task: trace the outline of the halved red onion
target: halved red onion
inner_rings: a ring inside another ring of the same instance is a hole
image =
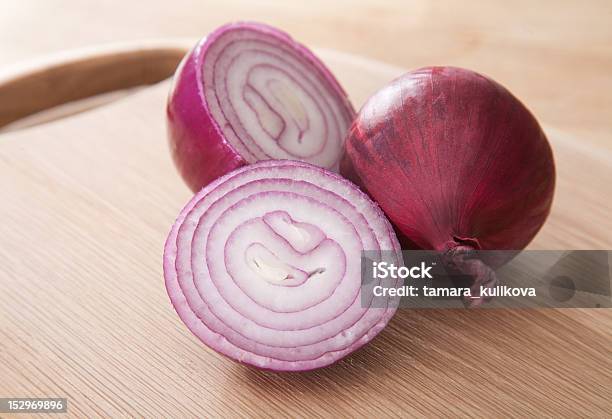
[[[198,43],[187,55],[177,69],[169,97],[167,109],[169,138],[175,163],[187,184],[195,191],[220,176],[240,166],[262,160],[277,159],[302,160],[337,172],[346,133],[355,113],[343,90],[330,72],[314,54],[283,32],[265,25],[253,23],[236,23],[223,26]]]
[[[218,179],[196,194],[180,214],[167,239],[164,255],[164,272],[167,290],[175,309],[188,328],[208,346],[238,361],[264,369],[294,371],[315,369],[335,362],[368,342],[383,329],[396,310],[399,298],[387,298],[384,305],[378,299],[375,308],[369,295],[361,296],[361,250],[375,251],[391,263],[401,263],[400,248],[392,228],[378,207],[352,183],[331,172],[312,165],[295,161],[265,161],[238,169]],[[382,286],[395,286],[399,284],[382,282]]]

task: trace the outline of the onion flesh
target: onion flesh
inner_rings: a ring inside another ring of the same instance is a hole
[[[344,357],[371,340],[385,326],[396,310],[400,298],[387,297],[385,306],[363,304],[361,278],[361,255],[363,250],[380,251],[380,256],[398,264],[401,259],[399,244],[391,226],[377,206],[354,185],[334,173],[309,164],[295,161],[267,161],[240,168],[214,181],[195,195],[182,211],[168,236],[164,253],[164,273],[167,291],[177,312],[187,327],[207,345],[232,359],[261,368],[284,371],[310,370],[328,365]],[[397,286],[382,279],[380,286]]]
[[[360,111],[351,128],[346,143],[346,152],[342,162],[341,173],[358,184],[372,196],[403,235],[402,242],[417,248],[438,250],[446,253],[449,267],[458,269],[474,277],[474,291],[481,286],[495,286],[495,276],[486,264],[465,257],[472,249],[493,250],[520,250],[528,244],[543,224],[551,208],[555,182],[555,170],[551,147],[537,121],[527,108],[506,89],[489,78],[468,70],[450,67],[430,67],[407,73],[373,95]],[[483,300],[473,299],[470,304],[479,304]],[[493,266],[504,261],[492,261]]]
[[[174,160],[181,174],[192,190],[196,191],[218,177],[242,165],[270,159],[288,159],[305,161],[334,171],[338,170],[346,132],[355,114],[346,94],[324,64],[308,49],[277,29],[257,23],[236,23],[223,26],[198,43],[187,55],[177,69],[168,100],[167,113],[169,139]]]

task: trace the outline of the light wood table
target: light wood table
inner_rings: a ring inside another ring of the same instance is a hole
[[[582,142],[594,142],[611,150],[612,114],[612,28],[612,3],[608,0],[465,0],[311,0],[307,1],[261,0],[151,0],[146,2],[130,0],[112,0],[85,2],[78,0],[21,0],[0,2],[0,68],[58,51],[124,41],[176,37],[198,38],[227,21],[250,20],[262,21],[283,28],[307,45],[349,52],[410,69],[428,65],[454,65],[467,67],[488,74],[505,85],[526,103],[544,123],[563,129]]]

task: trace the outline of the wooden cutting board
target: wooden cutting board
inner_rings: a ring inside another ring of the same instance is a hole
[[[162,271],[162,251],[165,238],[178,212],[191,196],[172,165],[166,144],[164,108],[169,82],[164,81],[106,105],[42,125],[0,135],[0,397],[68,397],[70,416],[144,416],[148,417],[257,416],[420,416],[609,417],[612,413],[612,310],[400,310],[386,329],[370,345],[333,366],[309,373],[285,374],[258,371],[223,358],[201,344],[179,321],[164,290]],[[184,48],[149,45],[75,54],[29,67],[25,73],[5,77],[0,87],[0,112],[4,123],[52,105],[106,91],[154,82],[168,75]],[[611,199],[612,159],[610,152],[543,124],[553,144],[559,177],[552,216],[530,247],[541,249],[612,249]],[[371,92],[401,73],[401,69],[338,52],[320,50],[319,55],[331,67],[358,107]]]

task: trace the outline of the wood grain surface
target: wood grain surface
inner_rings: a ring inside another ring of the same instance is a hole
[[[138,42],[136,49],[133,44],[127,43],[69,51],[16,66],[5,72],[0,72],[0,127],[22,119],[27,116],[73,102],[125,90],[139,86],[156,83],[171,75],[185,52],[185,42],[160,42],[150,43]]]
[[[612,2],[608,0],[409,0],[305,0],[149,0],[145,2],[134,0],[84,1],[80,0],[8,0],[0,2],[0,66],[4,67],[54,52],[109,43],[156,38],[183,37],[198,38],[227,21],[246,20],[262,21],[284,29],[307,45],[345,51],[411,69],[429,65],[458,65],[486,73],[507,86],[546,122],[569,133],[581,142],[587,140],[611,150],[612,106],[609,96],[612,89]]]
[[[169,417],[234,416],[302,416],[351,417],[414,416],[543,417],[609,417],[612,411],[612,310],[400,310],[388,326],[370,345],[331,367],[309,373],[281,374],[255,370],[227,360],[201,344],[182,324],[170,304],[163,285],[162,266],[163,242],[177,213],[192,195],[175,172],[167,148],[164,123],[164,104],[169,82],[163,82],[116,102],[79,115],[0,136],[0,285],[0,396],[68,397],[71,417],[122,416]],[[551,218],[532,244],[532,249],[612,248],[611,194],[612,157],[608,150],[548,126],[560,175]],[[378,87],[403,70],[344,53],[318,49],[358,106]]]

